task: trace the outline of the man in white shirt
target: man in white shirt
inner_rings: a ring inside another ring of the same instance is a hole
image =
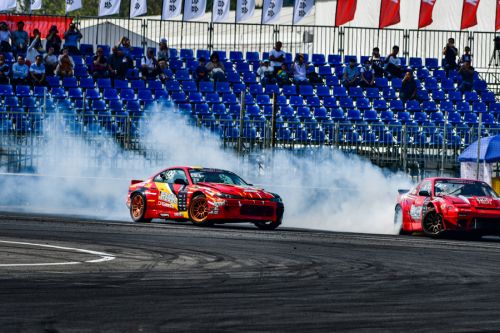
[[[399,46],[395,45],[397,46],[393,46],[392,53],[387,57],[385,61],[386,63],[385,68],[386,74],[391,77],[402,77],[403,73],[402,69],[401,60],[398,56],[399,50]]]
[[[273,50],[271,50],[269,54],[269,58],[271,61],[271,65],[274,69],[275,74],[279,69],[280,69],[285,60],[285,52],[281,50],[282,46],[282,42],[281,41],[277,41]]]
[[[304,59],[304,55],[302,54],[298,54],[295,61],[293,66],[294,82],[299,85],[302,84],[308,84],[309,82],[306,75],[306,65]]]
[[[274,70],[274,69],[270,64],[269,59],[264,59],[260,67],[258,68],[257,73],[259,75],[261,84],[264,86],[267,84],[270,84],[275,83]]]
[[[145,57],[142,58],[141,63],[141,68],[142,76],[143,80],[150,79],[148,80],[155,79],[158,73],[157,68],[158,70],[158,62],[155,57],[154,55],[154,51],[152,48],[148,48],[147,52]]]

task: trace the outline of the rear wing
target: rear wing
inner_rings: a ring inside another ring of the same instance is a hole
[[[132,185],[143,182],[143,180],[131,180],[131,185]]]

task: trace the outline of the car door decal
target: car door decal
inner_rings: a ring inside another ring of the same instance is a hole
[[[178,205],[178,209],[180,211],[178,212],[187,211],[187,202],[188,190],[188,186],[185,186],[185,185],[180,188],[178,194],[177,192],[177,196],[178,202],[177,200]]]
[[[163,183],[158,182],[156,185],[159,191],[160,191],[158,197],[158,205],[161,206],[172,209],[178,210],[178,202],[177,197],[173,192],[171,189],[170,184]]]

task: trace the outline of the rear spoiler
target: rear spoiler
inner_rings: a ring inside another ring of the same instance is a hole
[[[402,195],[407,193],[411,190],[407,189],[398,189],[399,196],[400,195]]]
[[[132,185],[143,182],[143,180],[131,180],[131,185]]]

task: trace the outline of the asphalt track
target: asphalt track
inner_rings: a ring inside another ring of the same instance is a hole
[[[483,241],[435,240],[419,237],[353,234],[283,229],[272,232],[266,232],[247,227],[229,226],[198,228],[187,224],[157,223],[139,225],[128,222],[87,220],[80,218],[3,214],[0,218],[0,332],[207,332],[264,331],[295,332],[338,331],[395,332],[500,331],[500,241],[495,239]]]

